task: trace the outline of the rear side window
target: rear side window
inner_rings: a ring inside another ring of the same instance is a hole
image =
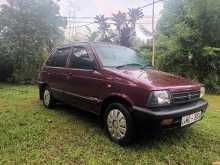
[[[65,67],[68,56],[70,54],[71,50],[71,48],[67,48],[63,49],[59,49],[51,56],[49,58],[46,64],[46,65],[56,67]]]
[[[71,68],[84,69],[93,69],[95,67],[95,63],[93,58],[90,57],[87,51],[84,47],[74,47],[73,50],[73,52],[70,59],[70,66]]]

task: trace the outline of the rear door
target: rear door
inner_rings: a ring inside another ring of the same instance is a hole
[[[70,57],[68,66],[69,68],[68,75],[66,75],[68,79],[66,85],[68,89],[68,91],[71,96],[76,102],[75,106],[96,113],[97,105],[99,104],[100,100],[100,92],[98,92],[102,89],[103,85],[103,76],[102,74],[97,68],[95,57],[92,53],[92,52],[88,47],[82,46],[74,46]]]
[[[67,67],[66,67],[69,54],[71,53],[71,48],[69,47],[67,48],[63,48],[57,49],[53,55],[49,57],[49,58],[46,64],[46,70],[45,74],[47,82],[46,82],[50,87],[55,97],[56,98],[60,100],[64,100],[63,90],[64,91],[66,90],[65,81],[65,73],[67,69]]]

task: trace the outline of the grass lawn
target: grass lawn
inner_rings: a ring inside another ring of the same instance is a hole
[[[160,165],[164,164],[193,165],[208,165],[215,161],[220,161],[220,96],[210,95],[206,97],[210,105],[208,110],[204,119],[188,129],[172,131],[158,135],[148,136],[141,138],[134,144],[127,147],[122,147],[111,142],[105,134],[100,126],[98,118],[90,114],[69,108],[61,105],[54,110],[48,110],[43,107],[42,103],[38,99],[38,90],[36,86],[20,86],[0,84],[0,164],[92,164],[132,164],[156,164]]]

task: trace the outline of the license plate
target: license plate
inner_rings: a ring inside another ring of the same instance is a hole
[[[199,112],[197,112],[193,114],[185,116],[182,117],[181,126],[182,127],[188,125],[197,121],[201,119],[202,114],[201,111]]]

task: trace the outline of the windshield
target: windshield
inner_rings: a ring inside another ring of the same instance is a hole
[[[133,66],[137,66],[142,67],[146,65],[146,63],[143,58],[139,55],[134,50],[124,47],[120,46],[106,45],[102,46],[98,45],[100,46],[95,46],[95,48],[99,58],[104,66],[107,67],[114,67]]]

